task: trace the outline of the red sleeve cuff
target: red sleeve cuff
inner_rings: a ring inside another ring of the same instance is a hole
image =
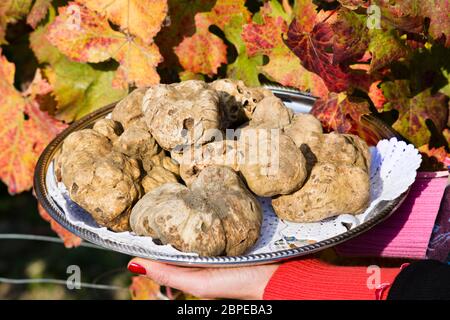
[[[400,271],[400,268],[379,268],[375,266],[367,267],[356,267],[336,266],[324,263],[317,259],[310,258],[291,261],[283,264],[276,270],[266,287],[263,298],[267,300],[374,300],[378,298],[386,299],[389,288]]]

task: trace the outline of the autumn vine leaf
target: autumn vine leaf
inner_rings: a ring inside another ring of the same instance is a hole
[[[202,14],[197,14],[195,17],[195,25],[197,30],[193,37],[185,38],[174,50],[182,67],[189,72],[205,74],[211,76],[217,73],[217,71],[220,65],[227,62],[226,51],[226,46],[222,39],[208,31],[208,27],[212,24],[206,15]]]
[[[53,113],[56,118],[69,122],[80,118],[89,113],[94,111],[99,108],[123,98],[127,94],[127,90],[122,88],[113,88],[112,83],[116,76],[116,71],[104,68],[100,70],[89,64],[71,61],[49,42],[46,37],[48,25],[40,26],[30,34],[30,44],[33,51],[38,60],[43,66],[43,73],[53,88],[51,95],[56,102],[56,106],[45,104],[41,107]]]
[[[380,80],[372,83],[370,86],[368,93],[369,98],[370,98],[377,110],[383,110],[383,107],[387,100],[383,93],[382,89],[379,87],[381,83],[381,81]]]
[[[442,131],[446,126],[448,114],[448,97],[438,92],[433,94],[430,88],[424,90],[414,95],[410,89],[410,84],[408,80],[397,80],[393,81],[385,82],[380,86],[387,101],[384,105],[384,110],[389,110],[396,109],[399,113],[398,119],[392,126],[401,134],[417,146],[428,144],[431,134],[428,128],[427,121],[431,120],[438,130]]]
[[[0,44],[5,44],[6,42],[5,38],[7,25],[15,23],[28,14],[30,7],[32,3],[32,0],[2,0],[0,3]]]
[[[350,63],[357,61],[363,57],[367,50],[370,40],[370,39],[366,25],[367,17],[364,15],[358,14],[353,11],[344,8],[339,10],[337,14],[338,16],[336,21],[331,25],[334,34],[333,45],[333,64]]]
[[[193,73],[200,73],[211,76],[215,75],[220,65],[227,62],[226,50],[227,48],[223,40],[209,31],[210,26],[215,25],[223,30],[234,16],[240,15],[246,23],[250,18],[250,14],[244,4],[245,0],[218,0],[209,12],[200,12],[195,15],[195,33],[191,36],[184,38],[181,42],[174,50],[182,67],[186,70]]]
[[[227,66],[227,75],[228,77],[241,80],[249,86],[257,86],[261,84],[258,78],[259,70],[263,63],[263,55],[258,55],[250,57],[247,53],[246,45],[242,37],[243,27],[247,20],[240,14],[233,17],[225,26],[223,31],[228,41],[229,41],[236,47],[237,55],[236,60]]]
[[[40,154],[46,146],[66,125],[54,119],[40,110],[39,97],[46,95],[51,91],[51,86],[42,77],[38,69],[34,79],[25,93],[16,90],[13,84],[15,66],[2,56],[0,50],[0,117],[2,124],[0,131],[0,179],[8,186],[8,190],[12,195],[30,189],[32,185],[32,179],[35,165]]]
[[[36,28],[40,21],[44,19],[51,5],[51,0],[36,0],[27,16],[27,23],[34,29]]]
[[[427,1],[417,0],[403,0],[399,1],[379,0],[375,0],[375,4],[380,6],[383,17],[387,21],[393,26],[406,32],[421,33],[424,31],[425,22],[425,18],[429,19],[428,33],[436,40],[443,40],[446,46],[450,47],[450,20],[448,14],[450,11],[450,2],[447,0],[431,0]]]
[[[370,2],[370,0],[337,0],[345,7],[354,10],[358,8],[363,6],[367,6]],[[327,2],[331,2],[333,1],[329,1]]]
[[[376,71],[389,65],[393,62],[398,60],[408,55],[409,50],[403,40],[401,40],[397,30],[393,29],[387,30],[378,30],[370,30],[370,42],[368,48],[372,55],[370,66],[370,72]]]
[[[180,69],[178,58],[173,49],[178,46],[183,39],[191,36],[196,32],[195,23],[195,15],[200,12],[209,12],[215,4],[213,1],[207,0],[168,0],[169,8],[167,21],[155,38],[155,41],[159,48],[164,58],[164,60],[160,66],[166,69],[171,69],[175,68]]]
[[[81,5],[70,2],[68,6],[59,8],[59,14],[53,23],[49,26],[47,39],[63,53],[71,59],[77,62],[87,62],[96,63],[108,60],[112,58],[120,63],[113,83],[117,88],[128,84],[140,87],[158,83],[160,78],[155,67],[163,60],[155,43],[148,43],[139,37],[113,30],[105,17]]]
[[[339,64],[334,63],[334,57],[333,50],[335,35],[332,25],[324,21],[316,22],[317,13],[315,13],[315,6],[312,1],[302,0],[301,5],[297,10],[302,11],[314,12],[313,18],[303,21],[299,19],[294,19],[289,26],[287,34],[286,44],[295,54],[300,60],[303,66],[308,70],[320,76],[323,80],[330,91],[339,92],[347,90],[350,86],[351,77],[347,71],[342,68]]]
[[[446,170],[446,159],[450,156],[447,152],[445,147],[443,146],[436,148],[431,147],[427,144],[418,148],[418,149],[422,155],[422,160],[421,169],[428,171],[435,171]]]
[[[153,39],[160,30],[163,22],[167,14],[168,8],[167,1],[163,0],[113,0],[109,1],[99,0],[74,0],[89,9],[95,11],[100,14],[106,16],[106,18],[116,25],[120,26],[121,30],[127,32],[132,35],[140,37],[146,43],[152,43]]]
[[[245,44],[247,54],[251,57],[258,57],[267,56],[270,61],[266,64],[258,67],[259,71],[272,80],[280,83],[284,85],[298,88],[304,91],[309,91],[316,96],[327,96],[328,90],[320,77],[302,67],[300,61],[289,49],[283,41],[283,35],[287,33],[288,27],[286,16],[282,14],[283,10],[277,1],[270,1],[264,5],[260,12],[260,17],[256,18],[262,22],[255,21],[243,26],[242,38]]]
[[[445,44],[448,48],[450,45],[450,20],[449,16],[450,8],[450,0],[432,0],[430,1],[421,1],[421,7],[422,15],[430,19],[429,32],[435,39],[445,39]]]
[[[368,101],[361,99],[350,97],[345,93],[330,93],[327,98],[322,98],[317,100],[312,108],[311,113],[319,119],[324,127],[324,129],[329,131],[333,130],[341,133],[345,133],[357,130],[356,127],[361,125],[360,121],[362,116],[370,113]]]

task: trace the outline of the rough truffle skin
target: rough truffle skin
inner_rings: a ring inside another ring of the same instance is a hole
[[[239,165],[238,161],[239,153],[238,142],[233,140],[225,140],[221,141],[215,141],[193,148],[184,151],[182,155],[178,160],[180,164],[180,176],[189,187],[202,170],[211,166],[227,166],[238,172],[239,170]]]
[[[247,121],[252,118],[252,116],[257,104],[266,97],[273,96],[273,93],[269,90],[262,88],[253,88],[245,86],[244,82],[240,80],[224,79],[220,79],[210,83],[210,87],[219,93],[220,109],[222,112],[222,128],[234,128]]]
[[[94,125],[92,130],[96,131],[106,137],[110,140],[113,141],[117,140],[119,136],[123,133],[123,129],[120,123],[111,119],[107,119],[106,118],[98,120]]]
[[[269,197],[281,194],[288,194],[297,190],[302,186],[306,178],[307,174],[306,160],[299,148],[294,143],[292,139],[280,132],[278,135],[271,135],[269,130],[257,128],[258,136],[257,141],[250,138],[246,138],[246,133],[248,129],[244,130],[240,138],[239,142],[246,155],[245,160],[240,162],[239,169],[248,186],[256,195],[260,196]],[[266,153],[269,157],[266,159],[259,158],[257,163],[252,162],[248,154],[251,153],[251,148],[259,148],[259,152]],[[268,134],[262,134],[265,130]]]
[[[301,149],[309,162],[327,162],[339,164],[352,165],[357,166],[363,169],[368,173],[370,169],[370,162],[371,158],[369,149],[366,143],[362,139],[357,136],[349,134],[341,134],[333,132],[328,134],[312,134],[307,143],[301,146]]]
[[[320,135],[323,133],[323,129],[319,120],[310,114],[302,113],[304,114],[295,114],[291,119],[290,123],[284,126],[283,129],[284,133],[291,137],[297,146],[299,147],[303,144],[308,143],[313,135]]]
[[[144,95],[147,89],[145,88],[138,88],[133,91],[127,96],[117,103],[112,112],[111,119],[118,122],[122,124],[123,129],[126,129],[136,121],[143,117],[142,108],[142,104]]]
[[[191,80],[183,82],[167,85],[163,84],[152,86],[146,92],[143,101],[142,109],[145,121],[152,135],[161,147],[169,151],[176,148],[188,147],[192,145],[200,145],[211,140],[210,129],[219,129],[221,125],[220,122],[219,99],[217,92],[209,88],[207,84],[201,81]]]
[[[369,186],[369,177],[366,171],[359,167],[348,165],[339,165],[331,163],[318,163],[312,169],[310,176],[302,188],[291,194],[277,197],[272,200],[272,205],[278,217],[289,221],[298,222],[315,222],[330,217],[341,214],[358,214],[364,212],[370,199]]]
[[[168,170],[161,166],[154,166],[143,178],[141,182],[143,188],[145,193],[147,193],[156,188],[166,183],[174,182],[174,183],[178,182],[177,176],[172,172]]]
[[[58,166],[61,180],[68,189],[71,199],[92,215],[96,222],[115,231],[126,231],[130,229],[128,219],[132,205],[137,201],[141,193],[141,187],[139,183],[141,172],[137,161],[119,152],[113,150],[111,141],[91,128],[75,132],[68,136],[63,145],[62,152],[58,159]]]
[[[160,150],[158,145],[150,133],[144,121],[140,119],[131,124],[114,142],[114,149],[130,157],[138,160],[142,162],[143,168],[147,171],[151,170],[151,166],[149,162]]]
[[[133,208],[130,219],[131,226],[134,232],[139,235],[147,235],[160,240],[163,244],[170,244],[179,250],[186,252],[195,252],[202,256],[229,255],[238,255],[243,253],[258,240],[262,219],[261,207],[254,196],[250,193],[234,171],[226,167],[209,167],[202,171],[190,188],[178,183],[167,183],[146,194]]]
[[[261,100],[257,105],[253,113],[252,118],[250,124],[255,127],[260,126],[266,128],[283,128],[291,123],[292,119],[294,116],[293,111],[285,106],[281,99],[274,96],[268,96]]]
[[[303,187],[292,194],[279,196],[272,199],[272,205],[275,212],[279,218],[299,223],[306,222],[315,222],[323,219],[341,214],[359,214],[364,212],[370,201],[370,152],[366,143],[360,138],[354,135],[333,133],[327,134],[321,134],[313,133],[307,142],[301,145],[301,149],[305,156],[309,175]]]

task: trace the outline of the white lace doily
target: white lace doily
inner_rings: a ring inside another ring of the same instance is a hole
[[[392,200],[398,197],[409,188],[415,179],[417,170],[421,161],[421,156],[413,145],[393,139],[380,141],[376,147],[371,147],[372,160],[370,174],[371,201],[368,209],[363,213],[356,216],[345,214],[315,223],[292,223],[278,219],[271,206],[270,198],[260,198],[263,210],[263,223],[259,240],[246,254],[272,252],[313,243],[341,234],[355,227],[368,219],[372,208],[381,200]],[[115,233],[103,227],[99,227],[89,214],[70,199],[67,190],[63,184],[56,181],[52,162],[47,170],[46,181],[49,195],[65,214],[68,220],[73,224],[96,233],[102,240],[111,240],[122,244],[135,245],[161,253],[172,255],[196,255],[192,253],[184,253],[168,245],[156,245],[150,237],[137,236],[129,232]]]

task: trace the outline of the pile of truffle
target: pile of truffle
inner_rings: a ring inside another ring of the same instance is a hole
[[[262,211],[257,197],[271,197],[273,209],[279,218],[295,222],[312,222],[340,214],[360,214],[367,208],[369,201],[369,180],[370,154],[366,143],[356,136],[347,134],[323,133],[320,122],[310,114],[295,114],[268,90],[261,88],[248,88],[240,81],[224,79],[208,83],[193,80],[168,85],[162,84],[135,90],[116,105],[110,118],[98,120],[91,129],[75,131],[66,138],[56,160],[55,171],[58,180],[64,183],[72,200],[86,210],[99,224],[117,232],[132,231],[138,235],[147,236],[185,252],[193,252],[203,255],[241,255],[255,243],[259,237],[262,220]],[[239,161],[242,152],[256,143],[260,146],[273,143],[271,134],[260,134],[253,140],[244,134],[254,129],[262,133],[277,130],[277,170],[270,170],[274,163]],[[227,139],[216,139],[210,132],[225,132],[228,129],[238,129],[239,134]]]

